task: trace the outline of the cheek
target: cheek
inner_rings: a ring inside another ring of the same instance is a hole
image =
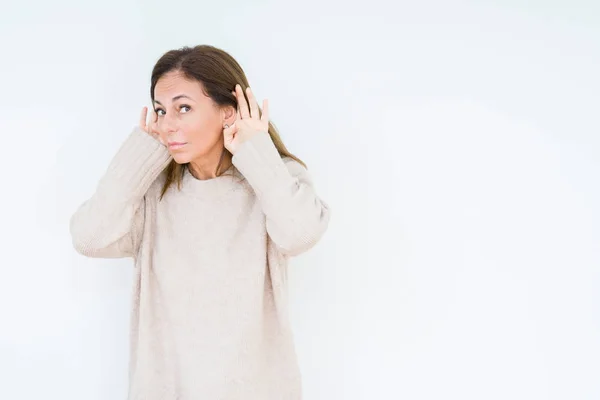
[[[208,144],[213,143],[219,139],[222,134],[222,129],[220,129],[220,121],[216,118],[196,117],[194,118],[190,118],[182,123],[181,129],[188,139],[188,140],[202,144]]]

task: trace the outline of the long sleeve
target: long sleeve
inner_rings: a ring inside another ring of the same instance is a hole
[[[266,217],[266,226],[267,232],[275,244],[287,255],[294,256],[309,250],[318,242],[326,230],[330,219],[330,210],[328,205],[317,195],[311,178],[306,168],[292,158],[281,158],[268,133],[259,133],[240,145],[233,157],[233,163],[253,188]]]
[[[143,226],[145,195],[152,183],[164,169],[172,159],[167,149],[159,142],[138,127],[135,127],[118,150],[98,184],[95,193],[79,207],[70,219],[70,230],[74,247],[77,251],[85,256],[107,258],[134,257],[136,253]]]

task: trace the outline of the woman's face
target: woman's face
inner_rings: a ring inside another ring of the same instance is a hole
[[[171,72],[166,74],[158,80],[154,90],[154,107],[158,116],[157,129],[163,141],[176,162],[182,164],[198,160],[203,160],[218,158],[223,150],[223,126],[234,113],[233,109],[227,112],[216,105],[212,99],[203,93],[201,84],[197,81],[188,79],[179,72]]]

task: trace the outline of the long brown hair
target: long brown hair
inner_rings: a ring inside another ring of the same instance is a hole
[[[249,85],[245,74],[239,63],[229,54],[223,50],[210,45],[200,45],[193,47],[186,46],[179,49],[169,51],[159,58],[152,70],[150,92],[152,101],[154,105],[154,89],[159,79],[164,75],[170,72],[179,72],[188,79],[199,81],[202,86],[204,93],[209,97],[219,106],[225,106],[230,105],[237,109],[237,100],[231,92],[235,90],[235,84],[241,84],[247,102],[246,89]],[[190,166],[186,164],[178,164],[173,159],[166,169],[166,179],[163,185],[160,198],[162,198],[171,185],[176,184],[180,189],[184,171]],[[287,156],[306,166],[301,160],[289,152],[282,141],[278,132],[273,123],[269,121],[268,132],[281,157]],[[223,175],[223,161],[227,150],[223,148],[223,153],[217,167],[216,176]]]

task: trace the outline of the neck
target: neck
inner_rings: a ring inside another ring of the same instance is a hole
[[[217,167],[222,158],[221,172],[225,171],[232,165],[231,154],[222,147],[222,150],[192,161],[189,164],[189,168],[191,173],[196,179],[203,180],[211,179],[217,177]]]

